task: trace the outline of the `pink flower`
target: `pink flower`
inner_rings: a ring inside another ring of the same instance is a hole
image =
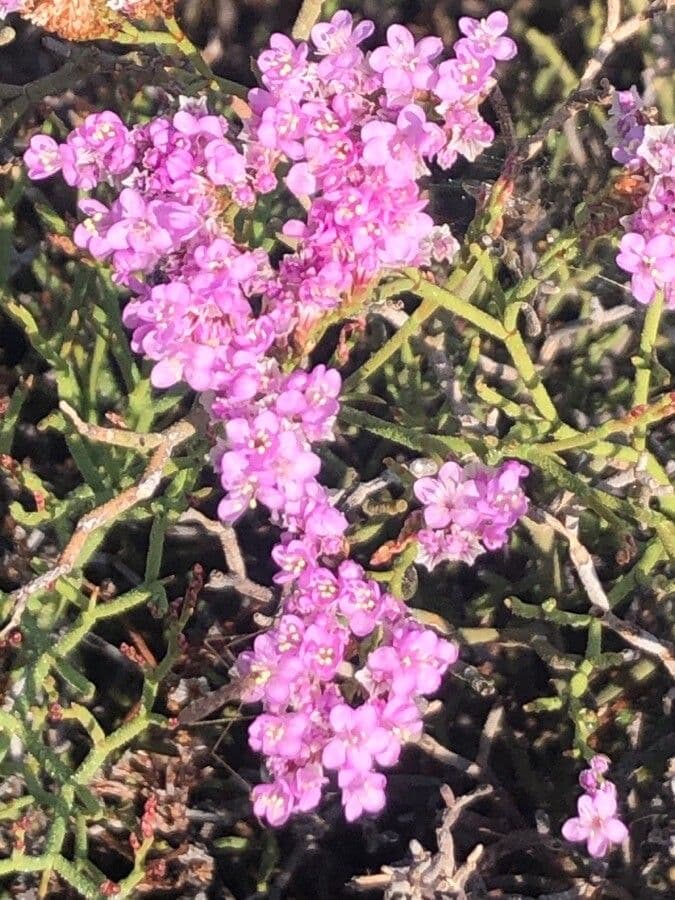
[[[386,778],[382,773],[357,771],[349,768],[340,770],[338,777],[338,783],[342,793],[342,800],[345,810],[345,816],[348,822],[354,821],[365,813],[375,814],[381,811],[386,803],[385,789],[386,785]]]
[[[280,33],[275,33],[270,37],[269,48],[262,51],[257,58],[257,66],[262,75],[262,81],[269,90],[282,90],[289,94],[303,90],[308,70],[307,64],[308,46],[304,42],[297,45],[285,35]]]
[[[321,765],[317,762],[297,768],[293,773],[289,780],[296,801],[295,808],[299,811],[306,812],[316,809],[320,801],[322,789],[328,780]]]
[[[368,38],[374,31],[374,22],[365,19],[354,27],[352,15],[346,11],[337,11],[328,23],[318,23],[311,29],[311,39],[319,56],[332,56],[343,57],[345,66],[359,59],[354,52],[362,42]]]
[[[423,514],[426,527],[418,533],[420,548],[418,561],[431,570],[445,560],[457,560],[472,564],[483,551],[498,549],[506,543],[509,531],[527,510],[527,499],[519,483],[528,473],[527,468],[516,461],[507,461],[498,470],[483,466],[463,467],[451,461],[442,465],[437,477],[422,477],[414,484],[414,493],[424,506]]]
[[[344,629],[337,627],[328,628],[327,623],[316,623],[309,626],[305,634],[301,652],[303,661],[307,666],[309,671],[321,681],[327,681],[334,677],[339,665],[343,662],[348,636]]]
[[[253,789],[251,796],[253,804],[253,811],[258,818],[266,820],[272,827],[279,827],[287,822],[295,808],[295,802],[292,788],[285,780],[281,779],[271,784],[256,785]]]
[[[567,840],[574,842],[586,841],[589,854],[594,857],[606,856],[612,845],[620,844],[628,837],[628,831],[624,823],[616,816],[617,804],[614,786],[607,782],[604,788],[596,792],[593,796],[583,795],[578,800],[578,816],[568,820],[563,824],[562,833]]]
[[[461,17],[458,22],[459,29],[466,38],[459,41],[457,46],[470,47],[472,52],[478,56],[489,56],[498,60],[510,60],[517,54],[517,48],[512,39],[503,36],[508,27],[508,17],[503,11],[494,11],[485,19],[477,20],[467,17]]]
[[[667,125],[647,125],[644,129],[644,134],[641,142],[637,149],[637,155],[645,161],[655,173],[663,175],[675,172],[675,123]]]
[[[330,713],[330,723],[335,735],[325,746],[322,756],[323,765],[330,769],[351,769],[361,772],[368,772],[378,757],[388,753],[393,736],[379,725],[378,710],[372,704],[366,704],[355,709],[343,703],[333,708]]]
[[[11,13],[20,12],[25,0],[0,0],[0,18],[3,18]]]
[[[353,633],[358,637],[364,637],[370,634],[376,627],[380,618],[382,603],[381,592],[377,583],[373,581],[357,579],[347,581],[339,597],[339,609],[345,616]]]
[[[38,134],[32,137],[23,158],[28,170],[28,177],[35,180],[47,178],[61,170],[62,164],[59,146],[50,136]]]
[[[409,695],[432,694],[438,690],[447,667],[457,661],[458,651],[456,645],[440,637],[428,629],[422,629],[412,623],[408,622],[399,627],[393,645],[398,656],[398,668],[393,672],[392,693]]]
[[[449,225],[445,224],[433,228],[429,234],[420,244],[419,265],[430,265],[432,261],[439,263],[452,263],[461,246],[452,233]]]
[[[300,713],[280,715],[262,715],[257,717],[249,727],[249,744],[251,748],[268,756],[275,755],[290,759],[298,758],[304,744],[304,739],[309,723],[307,716]]]
[[[432,63],[443,51],[442,41],[435,37],[426,37],[416,43],[410,31],[402,25],[390,25],[387,31],[387,46],[377,48],[369,55],[368,62],[372,69],[382,75],[383,82],[387,95],[388,103],[402,105],[411,100],[416,90],[423,91],[428,90],[434,71]]]
[[[675,277],[675,235],[662,234],[648,239],[635,231],[623,236],[620,243],[620,251],[617,257],[617,264],[625,271],[631,274],[631,286],[633,294],[640,303],[647,304],[652,302],[657,291],[673,281]]]
[[[605,784],[612,784],[609,782],[605,782],[603,776],[608,770],[610,765],[610,761],[608,757],[599,753],[591,759],[589,768],[582,771],[579,776],[579,783],[586,793],[593,795]]]

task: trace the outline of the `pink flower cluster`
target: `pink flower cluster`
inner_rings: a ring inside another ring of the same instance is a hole
[[[502,35],[509,23],[504,13],[493,13],[485,20],[459,19],[463,37],[455,44],[455,59],[441,61],[444,45],[434,36],[416,42],[408,29],[399,25],[389,26],[386,45],[365,54],[359,46],[373,31],[373,22],[365,21],[354,27],[351,15],[343,11],[312,29],[310,42],[297,45],[284,35],[275,34],[257,61],[264,87],[250,92],[252,114],[241,137],[258,148],[261,178],[273,182],[280,162],[288,169],[282,181],[307,210],[306,218],[287,221],[282,230],[295,249],[281,260],[275,285],[267,290],[274,298],[279,335],[296,331],[301,339],[326,310],[338,306],[346,296],[362,293],[383,268],[407,264],[427,264],[433,254],[442,260],[456,251],[443,230],[437,236],[417,181],[429,173],[427,163],[434,159],[446,169],[461,155],[473,161],[495,136],[477,109],[492,88],[495,60],[514,57],[516,44]]]
[[[515,55],[503,12],[480,22],[462,18],[454,58],[441,63],[442,43],[435,37],[417,42],[406,28],[391,26],[385,45],[366,55],[359,46],[374,28],[367,20],[354,27],[350,13],[342,12],[312,30],[311,46],[275,34],[257,61],[263,87],[249,92],[252,115],[233,136],[224,117],[211,115],[199,101],[182,100],[178,112],[129,128],[112,111],[91,115],[59,145],[47,135],[34,136],[24,157],[31,178],[39,179],[61,172],[67,184],[88,191],[105,184],[107,203],[89,196],[79,202],[86,219],[75,229],[75,244],[111,266],[114,280],[133,295],[122,313],[136,351],[153,361],[152,383],[162,389],[182,381],[201,393],[217,438],[212,458],[226,492],[218,513],[230,523],[259,503],[283,533],[272,553],[284,594],[279,620],[236,663],[246,702],[262,702],[263,712],[250,727],[250,746],[264,755],[272,782],[254,789],[255,812],[275,826],[317,805],[330,772],[335,772],[348,819],[383,808],[386,777],[377,767],[394,766],[403,744],[421,734],[423,697],[438,690],[444,671],[457,658],[457,647],[418,625],[401,603],[385,593],[347,556],[347,520],[319,480],[320,460],[311,445],[332,438],[341,387],[340,373],[319,364],[309,372],[296,367],[296,350],[325,311],[358,298],[386,267],[450,260],[458,247],[447,226],[435,230],[418,183],[431,159],[448,168],[460,154],[472,160],[494,137],[477,109],[493,85],[494,62]],[[273,267],[267,254],[246,244],[247,222],[261,194],[289,192],[298,212],[283,228],[291,250]],[[483,521],[497,509],[505,524],[519,507],[505,508],[509,477],[475,474],[484,517],[470,526],[486,546],[508,527]]]
[[[621,240],[617,262],[620,267],[631,275],[631,291],[639,303],[647,304],[653,301],[658,291],[663,291],[667,308],[675,309],[675,124],[661,126],[648,123],[642,102],[636,90],[615,92],[608,132],[609,140],[613,147],[614,158],[645,183],[644,197],[639,209],[633,214],[622,219],[621,223],[626,232]]]
[[[527,510],[527,498],[519,483],[528,475],[528,468],[515,461],[507,461],[497,469],[476,465],[463,467],[451,460],[441,467],[436,477],[421,477],[414,485],[415,496],[423,505],[423,516],[426,527],[418,533],[419,547],[418,561],[430,570],[445,561],[462,561],[470,565],[485,551],[498,549],[506,543],[509,531]]]
[[[299,541],[290,541],[283,554],[278,547],[274,557],[283,567],[279,579],[289,584],[283,613],[271,631],[256,638],[252,650],[240,654],[235,671],[244,681],[244,702],[262,702],[264,712],[249,726],[249,746],[264,754],[271,782],[253,788],[254,812],[274,826],[283,824],[293,812],[315,809],[330,773],[335,773],[347,819],[351,822],[365,812],[378,813],[385,804],[386,777],[376,767],[391,767],[398,761],[402,745],[419,737],[423,729],[421,696],[435,693],[448,666],[457,659],[457,647],[414,622],[402,602],[381,591],[377,583],[366,578],[361,566],[346,559],[335,569],[321,565],[304,552]],[[289,560],[295,561],[292,573]]]
[[[562,835],[571,842],[586,842],[588,853],[594,857],[604,857],[613,846],[623,843],[629,834],[625,825],[617,816],[617,797],[615,785],[603,777],[609,768],[610,760],[605,755],[596,755],[590,762],[590,767],[580,774],[579,781],[585,793],[577,800],[578,816],[568,819],[562,827]]]

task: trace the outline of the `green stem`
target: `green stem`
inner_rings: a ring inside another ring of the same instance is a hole
[[[104,741],[94,746],[72,777],[72,781],[78,785],[86,785],[104,764],[109,756],[116,750],[131,742],[136,737],[152,724],[155,724],[155,718],[146,712],[140,712],[136,717],[122,725],[119,729],[106,737]]]
[[[444,459],[450,451],[463,455],[473,453],[471,445],[463,439],[450,436],[432,435],[417,433],[410,428],[406,428],[384,420],[365,412],[343,404],[339,413],[339,419],[345,424],[355,426],[377,436],[394,442],[422,454],[438,454]]]
[[[641,583],[648,579],[651,572],[659,563],[665,560],[664,549],[661,541],[657,536],[647,544],[642,555],[629,572],[622,576],[613,586],[607,595],[609,604],[612,609],[637,588]]]
[[[499,321],[471,305],[468,301],[482,280],[482,269],[478,262],[465,275],[456,293],[421,279],[419,273],[414,270],[407,271],[405,277],[385,286],[389,296],[410,291],[423,299],[421,304],[409,317],[400,329],[371,357],[345,381],[343,389],[344,393],[351,391],[374,374],[380,368],[412,337],[419,331],[423,323],[439,309],[443,308],[456,314],[497,338],[505,339],[506,333]]]
[[[292,36],[295,40],[299,40],[303,41],[308,39],[312,28],[319,18],[323,7],[324,0],[303,0],[303,2],[292,29]]]
[[[437,304],[431,300],[424,300],[402,326],[388,341],[355,372],[344,381],[343,394],[354,390],[358,385],[369,378],[380,368],[411,338],[417,333],[422,325],[437,309]]]
[[[675,401],[669,394],[641,410],[637,415],[610,420],[598,427],[587,432],[573,434],[569,437],[542,444],[541,449],[550,453],[555,453],[588,448],[615,434],[629,434],[638,430],[644,431],[647,427],[671,416],[675,413]]]
[[[160,47],[173,47],[189,60],[196,71],[209,82],[225,93],[244,99],[248,96],[248,88],[230,80],[215,75],[204,59],[200,51],[183,32],[175,19],[167,19],[166,24],[168,31],[146,31],[138,29],[129,23],[119,35],[115,37],[116,42],[128,45],[152,45]]]
[[[647,308],[639,346],[640,357],[634,360],[636,367],[633,401],[633,407],[640,407],[648,402],[649,391],[652,371],[652,358],[664,307],[664,291],[658,291],[653,301]],[[646,450],[646,431],[643,427],[635,431],[634,446],[639,451]]]
[[[506,334],[504,342],[515,366],[526,387],[530,393],[535,406],[540,415],[547,421],[553,423],[558,421],[557,411],[539,375],[536,370],[523,339],[517,327],[517,317],[521,307],[520,303],[514,303],[509,306],[505,319]]]

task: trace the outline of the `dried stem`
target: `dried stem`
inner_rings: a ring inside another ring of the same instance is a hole
[[[59,407],[72,421],[78,433],[93,440],[139,450],[155,449],[143,474],[137,483],[82,517],[79,521],[73,534],[54,567],[10,594],[9,598],[15,605],[10,619],[0,631],[0,638],[4,637],[18,626],[27,604],[32,597],[44,591],[52,590],[59,579],[71,573],[84,562],[88,542],[93,533],[113,522],[139,502],[149,499],[158,488],[165,468],[176,448],[195,434],[195,426],[187,420],[182,420],[168,428],[160,434],[141,435],[119,429],[104,428],[86,423],[78,415],[67,403],[62,402]]]
[[[194,508],[189,508],[180,517],[179,522],[198,522],[206,530],[216,535],[220,542],[225,560],[231,573],[241,579],[247,579],[247,572],[243,556],[237,538],[236,532],[232,527],[221,522],[213,520]]]
[[[602,613],[598,620],[605,626],[618,635],[629,645],[659,660],[672,679],[675,680],[675,656],[671,647],[662,642],[645,630],[625,622],[612,612],[610,601],[601,583],[591,556],[585,546],[580,542],[576,532],[576,519],[574,527],[565,526],[555,517],[544,511],[545,521],[568,541],[571,560],[587,595],[593,606]]]
[[[513,156],[507,163],[507,170],[512,178],[522,164],[536,157],[543,147],[548,134],[553,130],[560,128],[574,117],[576,113],[602,98],[606,91],[597,91],[592,88],[594,82],[606,64],[607,60],[617,47],[634,37],[647,20],[664,8],[662,3],[654,3],[646,12],[638,14],[621,23],[620,18],[620,3],[616,0],[609,0],[606,26],[599,45],[588,62],[576,87],[534,134],[522,142]]]

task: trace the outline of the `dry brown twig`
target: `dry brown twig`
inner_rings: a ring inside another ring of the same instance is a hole
[[[675,680],[675,656],[671,647],[643,629],[622,620],[612,612],[610,602],[601,583],[591,556],[587,549],[580,541],[577,534],[577,518],[568,516],[565,524],[544,510],[543,517],[547,524],[568,541],[570,558],[582,585],[593,607],[600,612],[599,618],[602,624],[618,635],[628,644],[646,654],[659,660],[672,679]]]
[[[152,497],[158,488],[165,469],[175,449],[195,434],[196,426],[187,419],[179,421],[160,433],[140,434],[120,429],[108,428],[84,422],[71,406],[62,400],[59,408],[72,422],[79,434],[94,441],[137,450],[141,452],[150,449],[154,451],[145,470],[137,483],[83,516],[78,522],[72,535],[54,567],[8,595],[14,606],[11,617],[0,631],[0,639],[5,637],[18,627],[29,600],[39,592],[52,590],[58,580],[74,571],[78,566],[82,552],[88,540],[94,532],[110,523],[139,503]]]
[[[593,88],[593,84],[611,55],[617,48],[638,34],[642,26],[649,20],[672,5],[672,0],[653,2],[646,11],[637,14],[621,22],[621,7],[620,0],[608,0],[606,23],[603,35],[598,46],[586,65],[577,86],[533,135],[525,139],[516,150],[510,159],[508,168],[513,174],[525,163],[537,156],[543,147],[549,133],[562,127],[582,110],[606,96],[607,90],[602,87],[599,91]]]
[[[471,878],[475,873],[484,850],[481,844],[474,847],[463,864],[458,867],[456,863],[454,841],[452,830],[466,807],[492,794],[492,786],[483,786],[457,799],[448,785],[442,785],[441,795],[446,805],[441,824],[437,831],[438,852],[434,854],[426,850],[415,840],[409,845],[413,863],[407,866],[384,866],[380,874],[353,878],[351,884],[357,891],[384,890],[384,900],[430,900],[439,896],[445,896],[463,900],[467,897],[466,888]]]
[[[212,520],[198,510],[191,508],[180,515],[179,523],[192,522],[197,522],[206,530],[216,535],[221,545],[226,563],[231,573],[242,579],[246,579],[247,573],[243,557],[237,538],[236,533],[232,527],[221,522]]]

